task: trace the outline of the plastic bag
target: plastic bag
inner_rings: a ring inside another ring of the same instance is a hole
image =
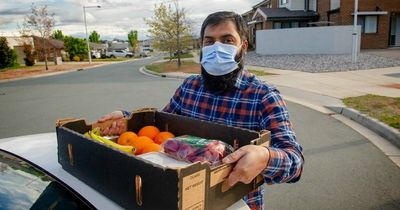
[[[220,164],[222,159],[226,156],[234,151],[233,147],[230,145],[218,140],[211,140],[189,135],[185,135],[183,136],[176,137],[168,140],[161,145],[165,153],[179,160],[183,160],[191,163],[199,161],[201,162],[205,162],[213,166]]]

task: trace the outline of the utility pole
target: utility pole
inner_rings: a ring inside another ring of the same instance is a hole
[[[353,38],[352,57],[352,63],[356,63],[357,62],[358,44],[358,29],[357,25],[358,11],[358,0],[355,0],[354,17],[354,18],[353,35],[352,33]]]
[[[177,45],[178,61],[178,68],[182,67],[181,66],[181,62],[180,55],[181,57],[180,42],[180,23],[179,6],[179,1],[177,0],[175,2],[176,12],[176,16],[177,32]]]
[[[84,18],[85,27],[86,35],[86,41],[87,45],[88,53],[89,64],[92,64],[92,61],[90,49],[89,42],[87,29],[86,14],[86,8],[101,8],[101,6],[83,6]]]

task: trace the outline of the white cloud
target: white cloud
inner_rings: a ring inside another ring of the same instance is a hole
[[[88,32],[95,30],[100,34],[102,38],[111,39],[115,37],[126,39],[127,33],[131,30],[138,30],[139,34],[139,39],[145,39],[147,34],[148,27],[145,23],[144,18],[150,18],[153,14],[154,5],[162,3],[173,5],[171,0],[35,0],[36,6],[48,5],[49,11],[55,13],[56,24],[55,29],[61,29],[65,35],[84,36],[85,32],[83,17],[83,5],[90,6],[101,5],[101,8],[86,8]],[[185,8],[187,12],[187,16],[194,25],[195,34],[199,32],[200,25],[207,15],[213,12],[224,10],[229,11],[234,11],[239,13],[243,13],[251,9],[252,6],[260,2],[262,0],[215,0],[211,1],[197,0],[179,0],[179,8]],[[0,3],[0,29],[2,33],[9,33],[17,31],[17,22],[21,24],[25,13],[27,13],[33,0],[2,0]],[[2,11],[7,11],[7,13],[2,13]]]

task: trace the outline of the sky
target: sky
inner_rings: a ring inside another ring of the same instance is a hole
[[[96,6],[100,4],[101,8],[87,8],[86,13],[88,33],[95,30],[100,34],[100,38],[104,40],[111,40],[115,38],[126,40],[129,30],[137,30],[139,35],[139,40],[149,39],[148,27],[143,19],[153,17],[154,6],[162,3],[174,5],[171,0],[38,0],[34,1],[30,0],[0,0],[0,36],[19,36],[18,25],[22,25],[25,16],[30,13],[30,8],[33,2],[38,7],[47,5],[50,13],[54,13],[55,23],[54,29],[62,30],[63,34],[76,37],[85,38],[85,29],[83,13],[83,6]],[[255,5],[263,0],[213,0],[209,1],[203,0],[179,0],[179,7],[184,8],[187,12],[187,17],[192,23],[195,35],[199,34],[201,24],[208,14],[214,12],[223,10],[236,12],[240,14],[250,10]]]

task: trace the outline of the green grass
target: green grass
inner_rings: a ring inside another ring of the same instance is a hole
[[[400,97],[393,98],[391,97],[380,96],[368,94],[363,96],[355,97],[351,97],[342,99],[346,106],[353,108],[361,112],[379,120],[384,123],[396,129],[400,130]]]
[[[165,71],[163,71],[165,64],[166,63],[152,63],[154,64],[147,65],[146,68],[147,69],[151,71],[159,73],[163,73]]]
[[[273,75],[277,75],[275,74],[260,70],[249,69],[247,70],[257,76],[264,76]]]
[[[193,58],[193,55],[190,53],[186,53],[184,54],[183,54],[179,57],[181,58]],[[165,60],[173,59],[177,59],[178,57],[179,56],[173,56],[171,57],[167,56],[169,57],[164,57]]]

